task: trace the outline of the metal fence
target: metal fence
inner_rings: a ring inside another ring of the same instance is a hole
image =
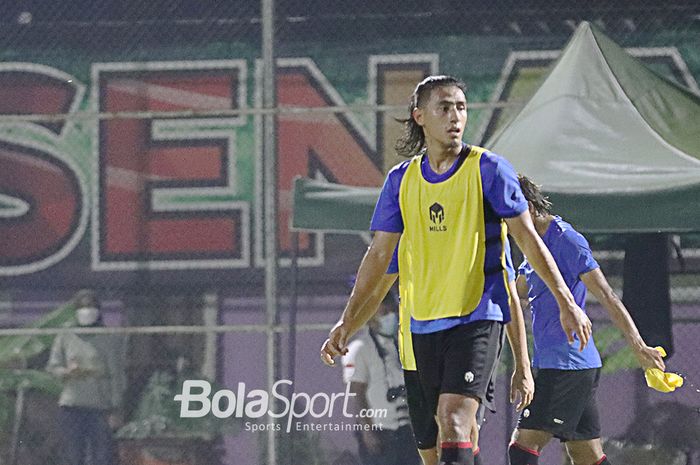
[[[289,268],[293,245],[289,230],[292,180],[299,175],[358,186],[380,186],[386,171],[398,160],[391,147],[401,128],[396,123],[417,81],[428,73],[456,74],[468,82],[470,109],[466,140],[482,143],[522,106],[581,20],[591,21],[657,71],[696,91],[700,70],[700,6],[690,1],[557,2],[550,0],[467,2],[300,1],[69,1],[52,4],[28,0],[0,5],[0,365],[0,464],[64,464],[56,434],[59,384],[43,372],[54,336],[73,314],[67,303],[78,289],[93,288],[103,302],[107,331],[124,341],[125,398],[120,443],[122,463],[331,464],[357,463],[355,437],[348,431],[298,432],[294,434],[262,428],[266,421],[247,418],[177,420],[179,404],[173,401],[183,379],[206,378],[218,389],[269,390],[277,380],[291,379],[296,393],[343,393],[340,373],[323,367],[317,359],[319,346],[343,307],[348,276],[355,271],[366,244],[354,235],[301,234],[298,273]],[[620,453],[639,454],[645,444],[656,444],[679,456],[679,464],[699,463],[697,444],[700,374],[696,362],[700,349],[694,339],[700,319],[700,235],[684,234],[673,238],[671,290],[675,352],[668,365],[685,375],[687,386],[676,394],[663,396],[648,391],[617,342],[612,343],[600,396],[604,435],[625,442]],[[487,418],[482,447],[490,463],[502,463],[514,416],[504,399],[505,381],[498,415]],[[623,237],[590,237],[607,275],[621,289]],[[555,446],[551,445],[543,463],[562,463]],[[597,330],[605,332],[607,321],[594,309]],[[292,293],[298,294],[298,317],[291,314]],[[615,463],[655,463],[621,456]]]

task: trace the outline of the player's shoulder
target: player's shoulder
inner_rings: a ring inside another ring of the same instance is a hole
[[[482,174],[497,176],[496,175],[502,176],[506,173],[515,172],[514,168],[510,161],[503,156],[499,154],[484,148],[480,148],[484,150],[480,153],[480,167]]]
[[[396,173],[405,172],[409,165],[413,162],[420,162],[420,155],[417,155],[410,158],[403,160],[396,164],[389,170],[389,174]]]
[[[555,224],[557,235],[559,239],[577,247],[581,247],[590,248],[588,242],[584,236],[575,229],[572,225],[561,218],[562,217],[555,216],[553,220]]]
[[[393,166],[387,173],[387,179],[390,183],[394,184],[398,184],[401,180],[406,172],[411,163],[417,158],[413,157],[402,161]]]
[[[489,164],[494,165],[498,165],[504,162],[509,163],[506,158],[499,154],[494,152],[487,148],[472,145],[470,148],[480,154],[481,160],[482,165],[487,165]]]

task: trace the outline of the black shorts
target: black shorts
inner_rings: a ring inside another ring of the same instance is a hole
[[[407,400],[413,433],[416,443],[418,449],[430,449],[436,447],[439,428],[435,418],[435,413],[432,403],[428,403],[426,396],[421,387],[417,371],[411,370],[404,370],[404,380],[406,388]]]
[[[595,394],[600,380],[600,368],[579,370],[537,369],[535,376],[535,393],[532,403],[521,413],[518,425],[519,429],[539,430],[549,432],[562,441],[595,439],[600,437],[600,427],[599,416],[595,401]]]
[[[420,431],[433,431],[430,423],[434,421],[440,393],[452,393],[475,397],[487,408],[494,410],[493,399],[493,382],[498,360],[503,343],[504,327],[502,322],[484,320],[457,326],[446,330],[425,334],[412,333],[413,347],[417,369],[416,375],[419,389],[413,388],[414,394],[410,392],[409,382],[406,383],[409,400],[409,410],[419,448],[424,448],[420,444],[429,444],[428,437],[419,437]],[[418,408],[411,405],[418,404]],[[422,400],[416,400],[420,396]]]
[[[435,416],[435,412],[430,410],[429,404],[421,387],[417,371],[413,370],[404,370],[404,377],[411,424],[417,448],[422,450],[435,448],[437,445],[437,440],[439,429]],[[485,409],[482,403],[477,411],[476,419],[479,426],[483,423],[485,414]],[[489,389],[486,396],[493,401],[494,382],[495,376],[493,376],[489,384]]]

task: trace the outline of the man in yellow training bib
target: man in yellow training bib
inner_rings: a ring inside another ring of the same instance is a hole
[[[321,350],[321,358],[328,364],[347,351],[347,341],[371,316],[367,303],[386,272],[395,248],[399,244],[400,295],[402,307],[410,314],[410,329],[418,378],[429,405],[425,414],[436,415],[441,434],[440,464],[473,465],[472,445],[469,440],[478,407],[485,399],[488,383],[495,366],[503,325],[509,321],[507,281],[504,277],[505,222],[510,233],[553,293],[561,310],[561,324],[571,344],[578,337],[583,348],[590,337],[591,322],[576,304],[548,251],[534,229],[515,171],[505,159],[482,148],[463,144],[462,138],[467,120],[465,85],[456,78],[448,76],[430,76],[418,84],[411,99],[404,136],[396,142],[399,155],[410,157],[389,171],[370,226],[375,234],[359,268],[355,285],[341,318],[331,331]]]

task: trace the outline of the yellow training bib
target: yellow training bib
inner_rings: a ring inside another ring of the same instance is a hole
[[[399,343],[402,366],[408,370],[415,369],[410,330],[411,317],[417,320],[433,320],[442,318],[465,316],[475,310],[484,292],[485,228],[483,198],[480,168],[480,158],[485,149],[472,146],[464,162],[449,179],[438,183],[428,183],[421,174],[421,155],[412,159],[402,179],[399,191],[399,203],[404,225],[404,230],[399,243],[399,285],[401,301]]]

